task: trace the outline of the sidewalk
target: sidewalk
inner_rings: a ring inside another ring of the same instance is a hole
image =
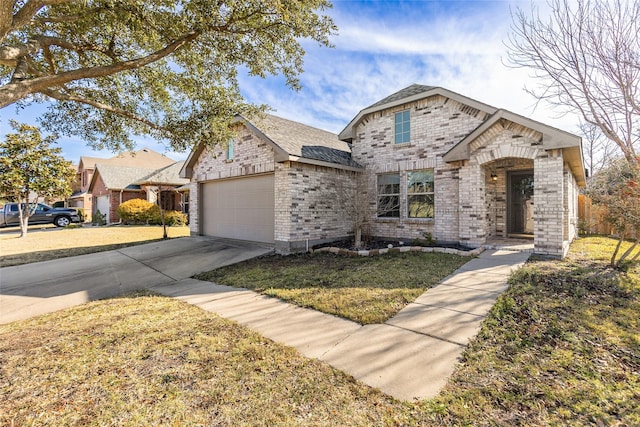
[[[478,332],[481,323],[501,293],[508,287],[507,280],[511,272],[522,265],[529,257],[530,253],[489,250],[467,263],[436,286],[430,289],[384,324],[362,325],[309,309],[300,308],[273,298],[262,296],[246,289],[233,288],[193,279],[186,279],[153,287],[155,291],[180,299],[240,323],[277,342],[294,347],[306,356],[320,359],[349,374],[361,381],[401,400],[425,399],[436,395],[452,373],[459,357],[471,338]]]

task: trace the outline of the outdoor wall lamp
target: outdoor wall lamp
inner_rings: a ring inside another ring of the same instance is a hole
[[[495,174],[491,174],[491,176],[490,176],[492,181],[496,181],[498,180],[498,176]]]

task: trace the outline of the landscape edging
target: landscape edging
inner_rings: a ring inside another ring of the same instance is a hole
[[[485,249],[481,247],[468,251],[460,250],[452,248],[436,247],[408,246],[402,246],[389,248],[368,250],[351,250],[335,247],[324,247],[313,250],[311,250],[312,253],[321,252],[327,252],[341,255],[352,256],[373,256],[385,254],[391,252],[413,252],[436,253],[446,253],[470,257],[477,256],[485,250]]]

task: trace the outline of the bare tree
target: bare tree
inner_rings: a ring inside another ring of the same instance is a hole
[[[399,188],[397,195],[382,191],[376,174],[365,168],[362,172],[348,172],[348,175],[336,175],[334,180],[335,196],[338,203],[345,216],[352,221],[354,236],[354,247],[360,249],[363,245],[363,235],[370,221],[375,217],[394,216],[394,212],[399,212],[400,205]],[[376,198],[371,196],[377,194]]]
[[[616,146],[609,139],[605,138],[600,129],[591,123],[582,122],[578,125],[583,138],[583,145],[582,143],[583,154],[590,177],[592,177],[612,159],[616,156]],[[617,153],[619,155],[619,150]]]
[[[640,35],[640,0],[549,0],[550,12],[548,18],[543,18],[536,6],[532,4],[530,16],[518,7],[513,14],[512,33],[507,41],[508,61],[511,66],[529,68],[539,85],[534,89],[524,89],[539,100],[545,100],[562,111],[578,113],[588,123],[598,127],[606,137],[616,144],[629,162],[635,160],[638,141],[640,137]]]

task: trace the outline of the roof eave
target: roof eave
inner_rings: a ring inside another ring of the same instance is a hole
[[[360,167],[350,166],[331,162],[297,156],[290,155],[285,159],[275,161],[282,162],[289,161],[308,164],[327,167],[331,168],[351,171],[358,172],[362,172],[364,168]]]

